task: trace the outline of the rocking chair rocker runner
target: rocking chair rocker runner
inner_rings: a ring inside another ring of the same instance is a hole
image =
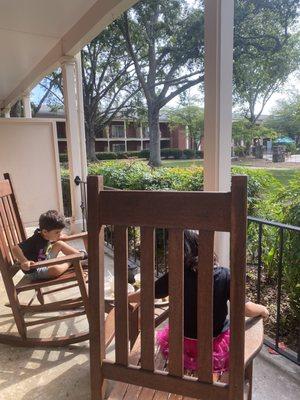
[[[263,319],[258,318],[245,323],[245,270],[247,206],[246,177],[238,176],[232,177],[232,191],[227,193],[187,192],[107,191],[103,190],[102,177],[90,176],[88,180],[88,195],[89,213],[88,217],[90,277],[89,284],[90,301],[93,306],[90,317],[91,390],[92,400],[102,400],[105,379],[117,381],[110,395],[109,399],[155,399],[250,400],[252,396],[252,364],[254,358],[261,348],[263,340]],[[214,231],[229,232],[231,249],[230,260],[231,279],[230,288],[230,324],[231,330],[229,384],[215,382],[212,367],[213,315],[213,273]],[[198,307],[198,369],[193,376],[187,376],[183,371],[183,233],[185,228],[199,230]],[[156,227],[168,229],[169,309],[169,323],[170,329],[168,366],[155,350],[154,286],[155,232]],[[127,230],[128,226],[138,226],[141,230],[141,320],[140,333],[133,348],[129,348],[128,328],[129,322],[127,286]],[[115,362],[106,360],[104,326],[104,280],[103,225],[113,225],[115,234]]]
[[[86,281],[81,263],[82,253],[39,262],[34,265],[38,266],[47,266],[67,262],[72,262],[72,266],[63,274],[59,277],[55,279],[32,282],[31,283],[25,275],[15,285],[14,278],[19,269],[14,266],[14,261],[12,255],[12,247],[26,239],[26,233],[20,215],[10,179],[9,174],[4,174],[4,180],[0,181],[0,268],[4,284],[7,294],[9,302],[8,306],[11,307],[19,335],[0,333],[0,343],[10,344],[14,346],[61,346],[86,340],[89,338],[88,332],[80,332],[61,337],[54,336],[45,338],[35,337],[30,337],[28,329],[31,326],[44,324],[78,316],[83,315],[88,311],[88,299]],[[79,286],[80,296],[48,303],[44,301],[50,293],[65,291],[75,286]],[[25,321],[25,314],[61,312],[60,311],[64,312],[51,317],[47,316],[37,320]],[[30,301],[26,304],[20,302],[18,295],[22,292],[32,290],[34,294]],[[66,237],[62,240],[68,241],[82,237],[86,237],[86,233]],[[35,296],[40,304],[32,304]]]

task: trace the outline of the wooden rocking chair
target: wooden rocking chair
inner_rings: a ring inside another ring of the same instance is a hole
[[[26,239],[26,233],[20,215],[10,179],[8,174],[4,174],[4,180],[0,181],[0,268],[10,307],[12,311],[19,335],[0,333],[0,343],[10,344],[14,346],[61,346],[86,340],[90,337],[88,331],[80,332],[61,337],[53,336],[45,338],[41,337],[30,337],[28,330],[30,326],[40,325],[82,315],[88,311],[87,279],[84,274],[81,262],[82,254],[61,257],[36,263],[35,266],[48,266],[71,261],[72,265],[64,274],[55,279],[32,282],[25,275],[15,284],[14,277],[19,269],[14,264],[12,253],[12,247]],[[53,302],[46,302],[48,294],[65,291],[79,285],[80,292],[76,298],[70,298]],[[25,314],[61,312],[60,314],[35,320],[25,321]],[[28,303],[20,303],[19,294],[26,291],[34,291],[33,296]],[[88,236],[86,233],[66,237],[62,240],[68,241]],[[32,304],[36,297],[40,304]]]
[[[102,177],[90,176],[88,180],[88,194],[89,214],[88,218],[90,279],[89,284],[90,300],[93,305],[90,318],[91,400],[102,400],[105,380],[117,381],[108,399],[157,399],[250,400],[252,396],[252,364],[263,343],[263,325],[261,317],[245,322],[245,269],[247,208],[246,177],[232,177],[232,191],[227,193],[211,192],[175,192],[103,191]],[[231,281],[230,286],[230,323],[231,331],[229,383],[215,382],[212,365],[213,317],[213,255],[215,231],[230,232],[231,253],[230,258]],[[198,369],[193,376],[187,376],[184,371],[183,362],[183,229],[199,229],[198,308]],[[169,355],[167,365],[155,348],[154,285],[154,263],[155,257],[154,236],[156,227],[168,229],[169,307],[169,324],[170,328]],[[141,319],[140,335],[131,351],[128,344],[127,267],[127,226],[138,226],[141,230]],[[105,224],[114,226],[115,238],[115,362],[106,359],[104,340],[104,303],[103,228]]]

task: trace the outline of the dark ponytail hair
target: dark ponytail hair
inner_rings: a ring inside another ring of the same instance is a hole
[[[191,270],[196,271],[197,271],[198,265],[198,246],[199,236],[198,231],[190,230],[185,230],[184,233],[184,267]],[[215,267],[219,265],[218,255],[215,252],[213,260],[214,264]]]
[[[185,268],[192,270],[196,270],[197,269],[198,261],[198,244],[199,236],[197,231],[191,230],[185,230],[184,233],[184,264]]]

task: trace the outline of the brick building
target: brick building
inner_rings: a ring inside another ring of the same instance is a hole
[[[121,119],[116,119],[111,122],[109,126],[98,132],[96,132],[96,152],[112,152],[135,151],[145,150],[149,148],[149,131],[147,126],[138,122],[134,122]],[[161,148],[178,148],[182,150],[189,148],[189,141],[188,141],[183,127],[179,127],[171,131],[167,120],[161,120],[159,124],[161,133]],[[60,153],[67,153],[67,145],[65,125],[65,120],[57,120],[57,127],[59,147]]]

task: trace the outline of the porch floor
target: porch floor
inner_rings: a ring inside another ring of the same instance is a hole
[[[77,400],[90,400],[89,383],[89,345],[87,341],[82,343],[61,348],[49,349],[36,349],[14,348],[0,344],[0,400],[60,400],[64,399]],[[291,362],[278,355],[270,355],[265,347],[255,361],[254,368],[254,379],[253,400],[298,400],[300,391],[300,368]],[[0,279],[0,332],[14,331],[15,327],[10,313],[10,309],[3,306],[7,300],[3,285]],[[46,328],[44,333],[53,334],[63,330],[68,331],[87,328],[87,322],[85,317],[79,317],[74,323],[60,322],[59,327],[53,324]],[[107,268],[111,269],[112,261],[108,254],[105,261]],[[108,348],[112,356],[114,348],[113,344]]]

